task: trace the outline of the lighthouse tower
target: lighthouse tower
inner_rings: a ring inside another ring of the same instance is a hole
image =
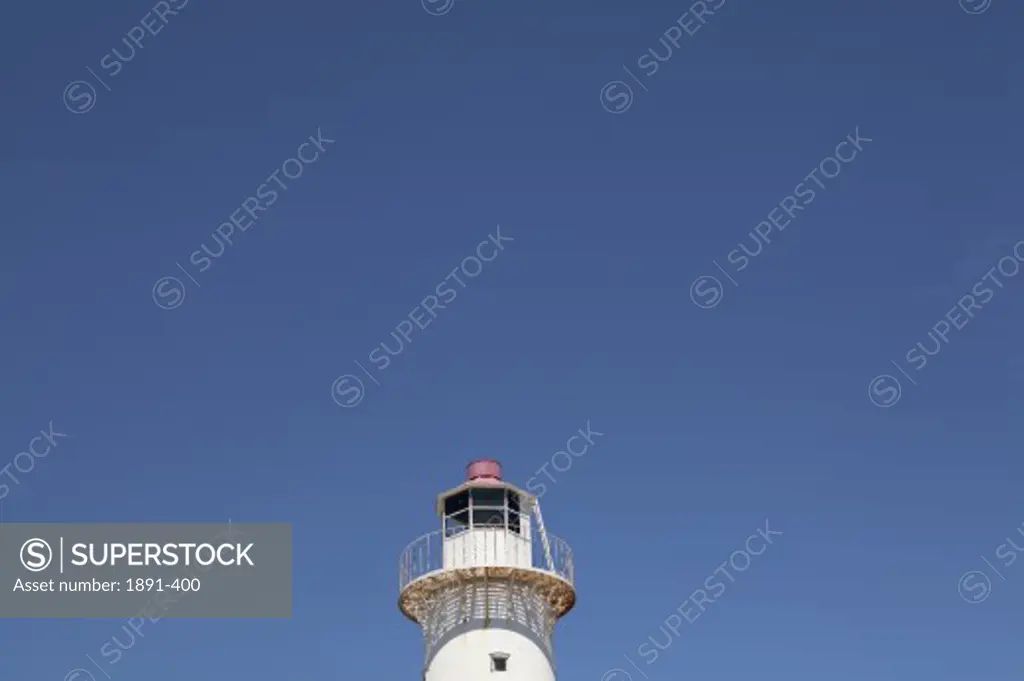
[[[546,533],[537,498],[503,480],[500,463],[484,459],[468,465],[466,482],[438,496],[437,511],[442,527],[415,540],[402,552],[399,570],[399,609],[423,628],[425,643],[423,681],[555,681],[555,667],[552,637],[556,621],[571,609],[575,602],[572,555],[567,543]]]

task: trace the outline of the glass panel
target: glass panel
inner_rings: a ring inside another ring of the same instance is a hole
[[[474,506],[472,514],[473,527],[491,527],[500,529],[504,529],[505,525],[505,513],[504,509],[500,509],[478,508]]]
[[[508,529],[515,534],[522,534],[521,517],[519,513],[510,509],[508,513]]]
[[[460,511],[468,508],[469,504],[469,495],[467,491],[463,491],[463,492],[453,495],[445,499],[444,504],[444,515],[448,516]]]
[[[462,532],[468,528],[469,520],[469,514],[468,510],[463,510],[445,518],[445,536],[449,537]]]
[[[471,492],[474,507],[480,506],[487,507],[504,507],[505,503],[505,489],[501,488],[473,488]]]

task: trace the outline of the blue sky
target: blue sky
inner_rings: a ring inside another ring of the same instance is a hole
[[[435,527],[433,496],[459,482],[470,458],[496,457],[522,486],[587,422],[604,435],[547,488],[542,500],[549,529],[574,546],[579,600],[556,634],[560,678],[596,681],[620,667],[635,681],[693,678],[1019,680],[1024,563],[996,557],[1024,523],[1019,487],[1024,275],[1009,275],[1024,228],[1019,215],[1024,7],[1009,0],[728,1],[623,3],[456,0],[452,7],[410,0],[371,3],[112,0],[107,4],[24,5],[3,27],[3,224],[0,269],[4,402],[0,464],[7,465],[49,423],[68,437],[5,492],[3,522],[293,522],[295,615],[290,621],[158,621],[115,663],[94,671],[97,681],[231,676],[260,680],[338,677],[417,679],[423,657],[419,633],[395,608],[398,554],[409,541]],[[121,621],[0,620],[4,678],[60,681],[120,631]],[[782,535],[649,665],[637,651],[659,628],[766,521]],[[870,139],[850,162],[829,161],[842,141],[857,132]],[[816,193],[786,220],[780,205],[802,185]],[[922,369],[906,357],[918,343],[935,349]],[[500,226],[504,249],[472,259]],[[370,356],[384,342],[395,352],[385,369]],[[738,270],[740,244],[758,254]]]

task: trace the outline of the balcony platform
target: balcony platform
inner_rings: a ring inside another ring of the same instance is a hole
[[[556,619],[562,617],[575,605],[576,595],[573,585],[563,578],[551,572],[534,568],[491,566],[464,568],[440,569],[422,576],[408,583],[401,591],[398,603],[400,610],[411,620],[422,623],[421,615],[427,610],[428,604],[435,595],[445,590],[471,582],[498,581],[511,581],[532,586],[546,598]]]

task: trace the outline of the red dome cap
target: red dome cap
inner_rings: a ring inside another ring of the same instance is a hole
[[[471,462],[467,467],[467,481],[476,482],[500,482],[502,479],[502,469],[501,465],[498,461],[485,459]]]

